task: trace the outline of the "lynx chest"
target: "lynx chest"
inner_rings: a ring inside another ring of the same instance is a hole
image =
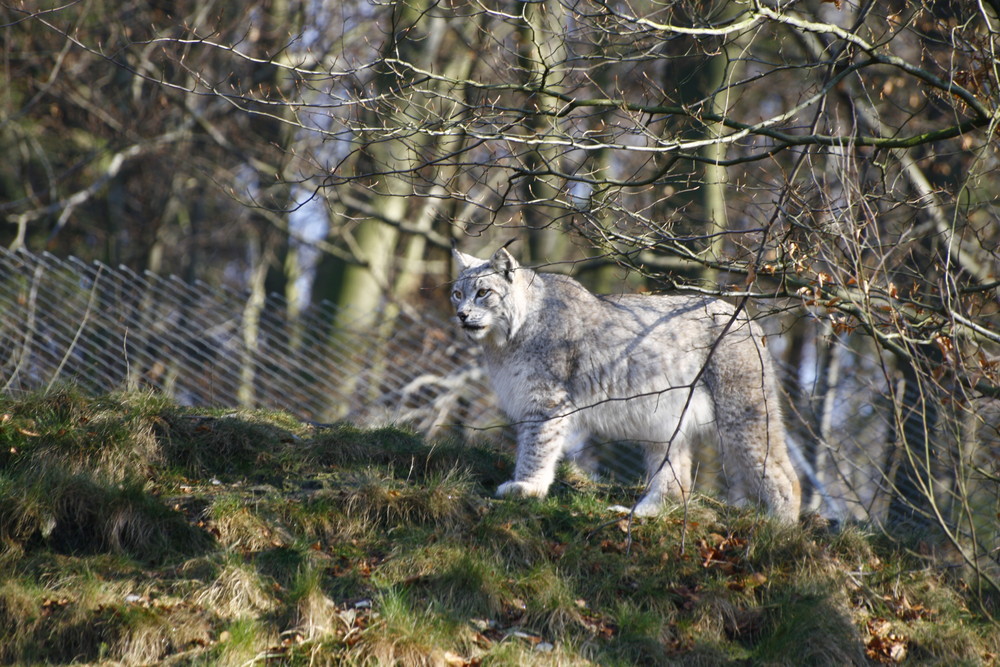
[[[537,369],[532,369],[529,364],[515,361],[505,363],[504,361],[490,359],[487,364],[490,380],[501,409],[510,419],[516,421],[539,412],[540,403],[544,398],[536,376]]]

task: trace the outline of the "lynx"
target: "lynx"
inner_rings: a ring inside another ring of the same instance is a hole
[[[713,426],[718,432],[722,456],[739,478],[749,498],[762,503],[773,515],[790,521],[799,517],[800,484],[788,456],[774,370],[757,326],[723,300],[690,296],[594,295],[572,278],[522,267],[504,247],[486,260],[453,250],[459,272],[451,297],[459,327],[482,348],[483,359],[501,407],[517,429],[517,454],[514,478],[498,487],[497,496],[545,496],[554,480],[557,464],[563,456],[572,456],[585,442],[628,441],[642,445],[647,473],[647,491],[632,510],[639,516],[656,516],[666,498],[685,500],[692,489],[692,437],[699,429]]]

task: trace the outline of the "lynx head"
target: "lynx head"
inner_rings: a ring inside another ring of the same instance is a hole
[[[452,251],[458,268],[458,276],[454,284],[451,299],[456,312],[456,320],[465,333],[474,341],[486,341],[498,346],[502,345],[515,335],[522,325],[527,304],[523,290],[529,270],[522,268],[505,248],[500,248],[488,261],[461,252],[456,249]]]

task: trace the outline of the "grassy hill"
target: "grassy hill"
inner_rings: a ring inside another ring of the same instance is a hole
[[[65,391],[0,402],[0,662],[18,664],[86,662],[100,664],[318,664],[555,665],[754,664],[991,664],[1000,653],[1000,629],[989,620],[997,601],[975,594],[956,568],[943,568],[858,527],[832,532],[817,521],[793,528],[703,497],[653,520],[630,522],[606,508],[632,502],[639,489],[600,485],[567,472],[547,500],[499,501],[489,495],[511,473],[510,455],[484,446],[450,442],[428,443],[400,429],[317,428],[280,413],[189,410],[152,396],[128,394],[91,398]]]

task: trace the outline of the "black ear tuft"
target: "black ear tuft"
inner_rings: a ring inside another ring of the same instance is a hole
[[[505,248],[505,246],[497,250],[490,260],[490,264],[494,271],[501,275],[509,282],[513,282],[513,273],[519,266],[516,261]]]

